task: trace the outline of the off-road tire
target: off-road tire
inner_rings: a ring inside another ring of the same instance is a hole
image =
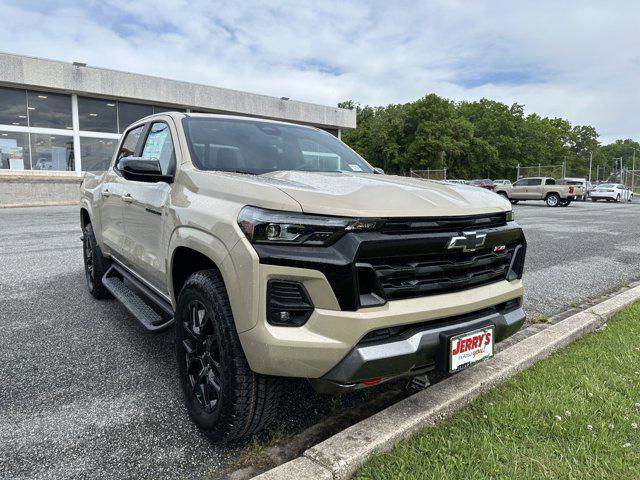
[[[560,205],[560,201],[561,201],[560,197],[556,194],[554,193],[550,193],[545,199],[547,206],[552,207],[556,207]]]
[[[243,351],[236,329],[229,301],[223,280],[219,272],[214,270],[205,270],[193,274],[187,279],[179,294],[175,315],[176,355],[180,379],[188,411],[197,426],[214,442],[232,441],[250,436],[270,425],[278,413],[282,388],[282,378],[257,374],[251,370]],[[194,366],[194,354],[187,354],[187,347],[192,348],[193,344],[184,342],[194,342],[192,319],[194,305],[202,305],[206,312],[198,333],[211,332],[200,348],[205,353],[201,364],[205,366],[208,359],[217,357],[217,362],[208,370],[219,376],[218,381],[219,392],[211,391],[206,396],[217,395],[214,407],[208,401],[206,407],[192,385],[192,380],[196,381]]]
[[[112,298],[112,296],[102,283],[102,279],[111,264],[110,260],[104,257],[97,243],[93,229],[92,224],[90,223],[83,228],[83,255],[85,271],[85,276],[89,292],[95,299],[101,299]]]

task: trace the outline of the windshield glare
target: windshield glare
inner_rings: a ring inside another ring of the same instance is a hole
[[[194,164],[198,169],[258,174],[282,170],[291,170],[317,172],[346,172],[373,173],[372,168],[362,159],[329,133],[310,128],[252,120],[198,117],[188,117],[183,120],[185,132]]]

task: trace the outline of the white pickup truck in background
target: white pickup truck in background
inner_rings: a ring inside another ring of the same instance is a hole
[[[494,191],[508,199],[513,205],[520,201],[533,200],[544,200],[548,206],[553,207],[559,206],[566,207],[574,200],[581,197],[586,193],[584,187],[580,185],[562,185],[553,178],[547,177],[533,177],[520,179],[513,184],[497,185]]]

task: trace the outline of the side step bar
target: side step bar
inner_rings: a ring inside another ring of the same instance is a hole
[[[147,332],[159,333],[171,327],[174,323],[173,312],[171,305],[139,280],[119,265],[114,263],[103,276],[102,282],[105,287],[117,300],[121,302]],[[155,310],[147,303],[145,299],[159,307],[160,313]],[[128,286],[125,280],[136,287],[137,292]]]

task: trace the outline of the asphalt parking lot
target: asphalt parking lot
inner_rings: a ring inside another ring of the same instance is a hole
[[[129,314],[115,301],[95,301],[88,294],[84,284],[78,216],[76,206],[0,210],[0,428],[0,478],[216,478],[236,458],[240,447],[213,445],[189,422],[175,375],[171,334],[154,336],[144,334]],[[569,208],[548,208],[537,202],[516,205],[514,211],[528,238],[528,254],[525,277],[527,310],[531,318],[545,317],[640,278],[640,205],[573,203]],[[283,421],[295,424],[298,417],[319,418],[325,407],[310,394],[298,401],[299,409],[291,408]]]

